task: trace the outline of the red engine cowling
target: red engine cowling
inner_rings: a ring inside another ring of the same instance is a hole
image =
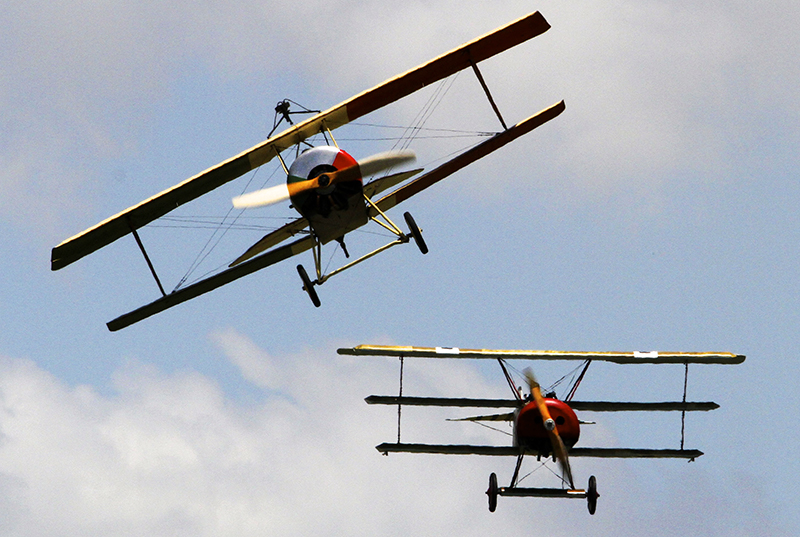
[[[305,151],[292,163],[287,180],[288,184],[314,178],[322,173],[337,171],[357,164],[356,160],[345,151],[333,146],[318,146]],[[302,215],[308,218],[317,214],[327,217],[333,208],[346,208],[348,199],[362,191],[362,180],[360,176],[354,180],[340,183],[336,185],[317,189],[313,191],[307,191],[292,197],[292,204]]]
[[[514,445],[528,447],[544,454],[548,454],[553,450],[550,439],[537,406],[535,402],[531,401],[524,406],[517,414],[514,425]],[[545,398],[545,403],[552,418],[555,422],[559,435],[568,449],[578,442],[580,434],[579,420],[574,412],[567,403],[554,398]]]

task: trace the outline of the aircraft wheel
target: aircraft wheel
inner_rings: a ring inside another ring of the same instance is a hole
[[[297,265],[297,270],[301,279],[303,283],[303,288],[309,296],[315,307],[320,307],[321,303],[315,290],[314,285],[309,278],[305,269],[302,265]]]
[[[596,509],[598,495],[597,491],[596,479],[594,475],[590,476],[587,491],[587,495],[588,509],[590,514],[594,516]]]
[[[491,473],[489,479],[489,486],[486,492],[488,497],[489,511],[493,512],[496,510],[498,494],[498,490],[497,477],[495,473]]]
[[[409,212],[404,212],[404,218],[408,226],[409,226],[410,232],[422,254],[428,254],[428,248],[423,238],[420,230],[416,224],[412,216]]]

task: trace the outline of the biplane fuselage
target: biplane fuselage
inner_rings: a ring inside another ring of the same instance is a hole
[[[535,401],[531,401],[514,413],[513,440],[514,447],[523,447],[534,450],[542,454],[548,454],[551,450],[551,441]],[[568,404],[560,400],[552,398],[545,398],[545,403],[549,412],[557,427],[560,435],[566,447],[570,448],[576,444],[580,435],[580,425],[576,414]]]
[[[292,206],[306,219],[321,243],[325,244],[335,239],[339,239],[345,234],[367,224],[368,214],[363,194],[363,178],[359,175],[356,179],[300,193],[291,197]],[[318,146],[305,151],[292,163],[287,179],[288,184],[309,180],[322,174],[338,171],[358,164],[356,160],[344,150],[331,146]]]

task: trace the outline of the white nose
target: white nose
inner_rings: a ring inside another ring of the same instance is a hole
[[[552,431],[555,427],[555,423],[553,419],[549,419],[545,420],[544,424],[547,431]]]

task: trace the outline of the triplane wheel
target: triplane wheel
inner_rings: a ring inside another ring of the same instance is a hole
[[[308,276],[306,271],[301,264],[297,266],[297,270],[301,279],[303,283],[303,288],[308,294],[315,307],[320,307],[321,303],[310,279]]]
[[[428,254],[428,248],[423,238],[420,230],[416,224],[412,216],[409,212],[404,212],[404,218],[410,230],[410,233],[422,254]]]
[[[497,477],[495,473],[491,473],[489,479],[489,486],[486,492],[488,499],[489,511],[493,512],[496,510],[498,494],[498,490]]]
[[[594,475],[590,476],[586,495],[587,499],[588,506],[588,510],[591,515],[594,515],[596,510],[597,500],[599,496],[597,491],[596,479]]]

